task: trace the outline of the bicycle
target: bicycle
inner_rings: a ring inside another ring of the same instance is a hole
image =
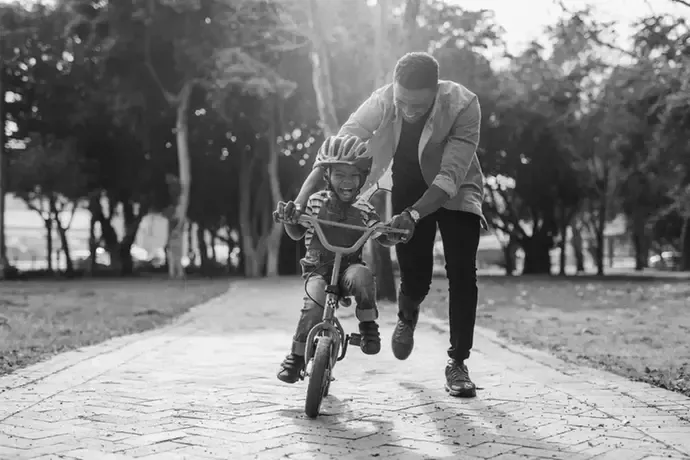
[[[407,230],[398,229],[380,224],[369,227],[322,220],[312,216],[301,215],[298,223],[311,223],[324,248],[335,254],[330,284],[326,286],[326,300],[322,321],[311,329],[305,342],[309,344],[305,349],[305,361],[306,365],[300,376],[301,380],[309,377],[305,406],[305,412],[308,417],[315,418],[319,415],[321,404],[324,397],[328,395],[330,384],[333,379],[333,370],[337,362],[344,359],[349,344],[359,346],[362,336],[358,333],[346,334],[336,315],[337,308],[341,304],[348,305],[342,301],[343,297],[339,287],[339,281],[342,258],[359,250],[374,233],[407,235]],[[362,236],[350,247],[340,247],[329,244],[321,227],[322,224],[363,232]]]

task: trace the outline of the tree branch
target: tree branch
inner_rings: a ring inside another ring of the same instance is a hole
[[[151,35],[149,31],[149,22],[153,21],[153,17],[155,13],[155,0],[149,0],[148,4],[149,8],[149,20],[145,22],[144,41],[144,55],[145,64],[154,81],[159,87],[168,103],[175,104],[178,97],[166,89],[163,83],[153,65],[151,57]]]

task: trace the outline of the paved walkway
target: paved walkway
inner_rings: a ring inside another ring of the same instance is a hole
[[[372,459],[593,459],[650,460],[660,458],[690,458],[690,422],[681,418],[690,414],[690,398],[604,373],[568,365],[545,354],[505,344],[488,331],[477,331],[475,352],[468,365],[481,390],[475,400],[449,398],[442,387],[447,336],[440,325],[426,321],[419,326],[416,350],[406,362],[395,361],[388,345],[395,314],[390,306],[384,308],[381,324],[385,346],[380,354],[371,358],[353,348],[335,369],[336,377],[319,419],[309,420],[303,415],[305,384],[285,385],[275,379],[276,368],[288,348],[301,297],[301,285],[294,279],[238,283],[226,296],[199,307],[169,327],[68,353],[0,379],[0,458],[145,459]],[[356,327],[351,310],[342,310],[346,331]]]

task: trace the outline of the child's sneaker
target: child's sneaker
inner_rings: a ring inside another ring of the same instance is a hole
[[[294,384],[300,379],[300,374],[304,367],[304,356],[291,353],[289,353],[281,364],[280,369],[277,375],[278,379],[286,383]]]
[[[360,347],[365,354],[372,355],[379,353],[381,347],[381,343],[378,324],[374,321],[364,321],[359,323],[359,329],[361,337]]]

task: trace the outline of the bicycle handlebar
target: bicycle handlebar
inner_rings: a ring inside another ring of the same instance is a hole
[[[335,253],[339,253],[344,255],[353,253],[360,249],[364,244],[374,233],[407,235],[410,231],[391,227],[380,223],[372,226],[368,227],[323,220],[312,216],[301,214],[297,222],[302,224],[311,223],[325,249]],[[350,247],[342,247],[331,245],[327,240],[323,231],[322,225],[326,225],[341,228],[359,231],[363,232],[362,236]],[[277,219],[279,221],[284,221]]]

